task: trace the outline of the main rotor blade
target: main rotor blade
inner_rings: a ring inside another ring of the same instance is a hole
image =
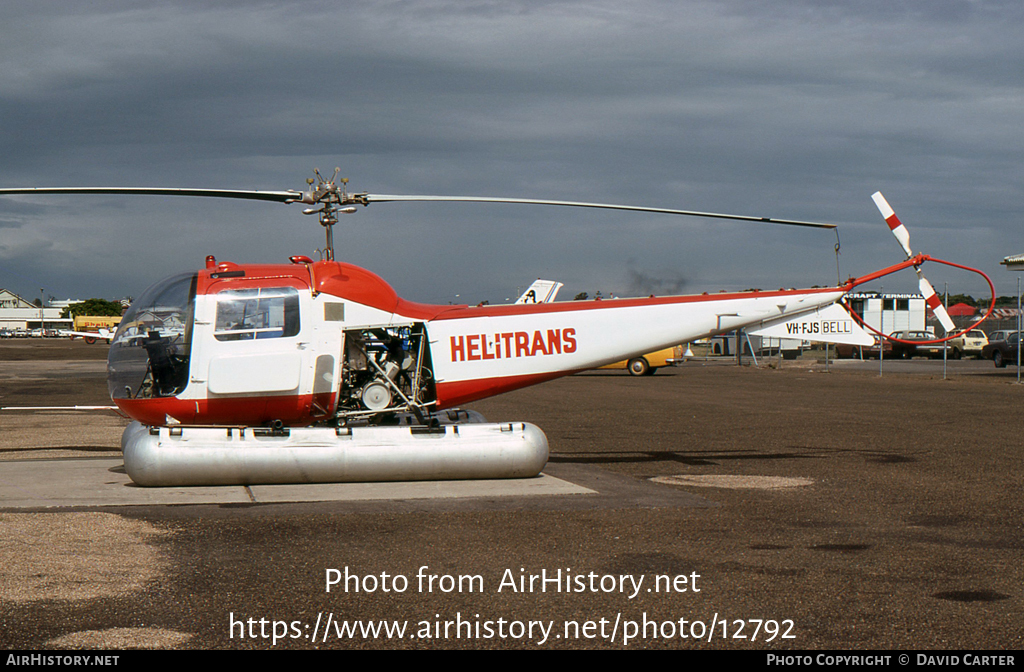
[[[349,196],[341,200],[341,205],[389,202],[468,202],[530,204],[624,210],[777,224],[829,229],[836,229],[837,225],[825,223],[673,209],[585,202],[517,198],[415,195],[384,195],[363,193]],[[267,201],[286,203],[300,202],[310,204],[314,202],[309,194],[296,191],[272,191],[128,187],[40,187],[36,188],[0,188],[0,196],[26,194],[102,194],[188,196],[227,198]]]
[[[364,203],[415,201],[444,202],[472,202],[497,203],[533,204],[559,206],[597,208],[659,213],[778,224],[830,229],[838,228],[834,224],[738,215],[637,206],[582,202],[512,198],[416,195],[396,195],[362,194],[361,197]]]
[[[243,190],[198,189],[120,187],[42,187],[38,188],[0,188],[0,196],[20,194],[93,194],[150,195],[188,196],[229,198],[278,202],[287,203],[299,201],[303,198],[303,193],[294,191],[265,191]]]

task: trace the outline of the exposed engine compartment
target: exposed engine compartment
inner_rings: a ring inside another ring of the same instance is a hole
[[[412,412],[422,419],[429,415],[429,408],[435,401],[433,374],[423,324],[417,324],[405,327],[350,330],[345,332],[344,345],[344,358],[341,373],[340,397],[335,417],[344,422],[354,418],[378,416],[382,417],[401,412]]]

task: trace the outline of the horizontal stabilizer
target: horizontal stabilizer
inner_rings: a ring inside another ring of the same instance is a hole
[[[825,307],[791,316],[786,316],[763,322],[758,326],[747,330],[749,334],[767,337],[798,339],[819,342],[871,346],[874,342],[873,337],[859,325],[843,307],[837,304],[831,304]]]

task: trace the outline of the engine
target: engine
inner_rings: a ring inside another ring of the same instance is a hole
[[[434,400],[433,377],[429,364],[429,354],[422,325],[410,327],[345,331],[345,357],[342,369],[341,395],[336,416],[342,420],[363,416],[373,416],[402,412],[423,413]]]

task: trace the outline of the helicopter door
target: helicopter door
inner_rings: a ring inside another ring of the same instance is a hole
[[[207,388],[211,398],[220,395],[259,395],[301,394],[302,373],[311,355],[301,337],[300,292],[292,287],[266,288],[227,289],[213,295],[212,337],[204,340],[204,357],[208,362]]]

